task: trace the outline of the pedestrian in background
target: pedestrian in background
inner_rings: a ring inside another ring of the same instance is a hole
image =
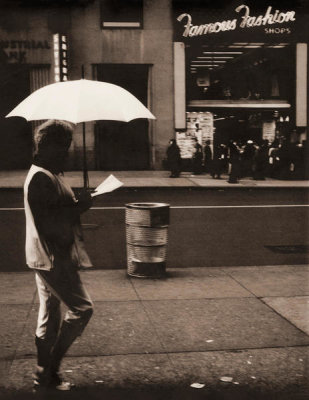
[[[240,179],[241,169],[241,153],[242,153],[240,145],[238,145],[236,141],[231,141],[229,145],[229,161],[231,165],[231,169],[228,182],[233,184],[238,183],[239,177]]]
[[[301,179],[304,179],[305,173],[304,175],[305,169],[305,157],[303,144],[298,141],[292,144],[291,145],[291,165],[293,166],[293,170],[291,175],[293,179],[297,180]]]
[[[205,146],[204,149],[204,170],[206,173],[210,173],[211,170],[212,156],[211,142],[210,140],[206,140]]]
[[[34,376],[34,388],[55,388],[61,390],[69,390],[72,386],[67,382],[63,382],[59,374],[60,364],[65,354],[76,338],[81,335],[93,312],[93,304],[81,281],[78,271],[78,267],[88,267],[92,266],[84,247],[80,222],[80,214],[91,207],[91,195],[87,192],[82,192],[77,199],[70,187],[65,184],[61,177],[72,138],[72,125],[61,121],[48,121],[39,127],[35,134],[36,155],[27,176],[24,187],[24,197],[26,220],[26,261],[28,266],[34,270],[40,304],[35,339],[35,343],[37,350],[37,366]],[[62,302],[68,309],[62,322],[60,306]]]
[[[193,138],[194,142],[194,151],[192,160],[193,172],[194,175],[200,175],[202,172],[203,154],[202,147],[199,143],[197,139],[198,138]]]
[[[217,179],[221,179],[221,174],[223,173],[226,156],[225,147],[223,144],[219,144],[221,145],[215,146],[213,160],[212,164],[211,175],[212,177]]]
[[[277,156],[278,149],[279,143],[278,139],[275,139],[270,145],[268,154],[269,156],[269,165],[268,176],[274,178],[279,174],[279,159]]]
[[[256,148],[252,140],[248,140],[244,148],[241,158],[241,176],[244,177],[253,177],[253,164],[255,156]]]
[[[268,140],[263,140],[260,146],[257,148],[254,160],[254,174],[253,176],[255,180],[265,180],[266,174],[267,176],[268,166],[268,157],[269,145]]]
[[[222,173],[227,173],[228,169],[228,154],[229,150],[227,145],[221,143],[220,145],[221,151],[222,169]]]
[[[179,177],[181,169],[181,159],[180,150],[177,144],[175,139],[171,139],[167,150],[167,160],[168,166],[171,172],[170,178],[175,178]]]
[[[303,175],[303,179],[309,179],[309,151],[308,140],[302,140],[302,147],[303,163],[304,171]]]
[[[290,168],[291,162],[290,145],[287,139],[283,137],[281,138],[280,139],[280,143],[276,154],[276,158],[278,162],[278,174],[276,177],[280,179],[285,180],[289,179],[291,174]]]

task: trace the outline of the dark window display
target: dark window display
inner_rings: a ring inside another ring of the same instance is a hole
[[[212,117],[212,139],[214,145],[227,144],[233,139],[244,143],[248,140],[252,140],[256,143],[260,143],[264,140],[272,142],[277,138],[290,136],[293,123],[291,110],[293,106],[295,93],[295,46],[285,43],[259,43],[231,42],[214,46],[202,45],[186,45],[186,94],[187,110],[192,113],[210,113]],[[186,126],[188,132],[190,127]]]
[[[294,79],[290,79],[295,75],[295,50],[288,43],[266,44],[234,43],[236,44],[224,45],[214,47],[202,46],[197,48],[192,46],[186,48],[187,78],[187,101],[198,100],[253,100],[257,101],[278,99],[290,103],[293,98]]]

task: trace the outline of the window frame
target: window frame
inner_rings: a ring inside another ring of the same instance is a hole
[[[105,20],[106,16],[104,18],[104,13],[106,12],[108,5],[107,7],[107,2],[103,0],[101,0],[100,3],[100,29],[104,30],[107,29],[143,29],[144,23],[144,1],[142,0],[135,0],[136,2],[140,2],[140,6],[138,10],[139,12],[139,18],[136,19],[136,21],[113,21]],[[126,0],[127,1],[123,3],[129,3],[129,0]],[[113,4],[116,1],[118,0],[113,0]]]

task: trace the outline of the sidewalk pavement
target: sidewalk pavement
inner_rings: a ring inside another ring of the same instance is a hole
[[[226,187],[235,188],[246,188],[250,187],[273,188],[275,187],[282,188],[286,187],[309,188],[309,180],[297,181],[278,180],[267,178],[264,180],[254,180],[250,178],[246,178],[240,179],[239,183],[235,184],[228,184],[228,175],[222,175],[222,179],[212,179],[209,174],[193,175],[189,172],[182,172],[179,178],[169,178],[170,171],[89,171],[89,182],[91,188],[95,188],[106,178],[111,174],[115,176],[124,183],[124,187],[200,187],[221,188]],[[18,171],[0,171],[0,188],[22,188],[28,171],[20,170]],[[66,180],[70,186],[76,188],[83,187],[83,175],[82,171],[69,171],[64,174]]]
[[[169,269],[165,279],[144,279],[128,277],[125,270],[90,270],[81,272],[82,278],[94,301],[95,312],[83,335],[73,345],[63,363],[62,370],[64,377],[76,383],[77,388],[62,395],[70,399],[171,399],[175,400],[208,399],[266,399],[276,399],[303,400],[308,398],[309,391],[308,360],[309,338],[309,265],[280,266],[269,266]],[[38,309],[38,299],[35,288],[33,271],[16,273],[0,273],[2,288],[0,292],[1,323],[0,340],[0,398],[26,399],[40,396],[32,393],[31,374],[35,365],[34,333]],[[46,395],[39,399],[58,399],[61,394]],[[205,386],[199,388],[190,387],[194,382]]]

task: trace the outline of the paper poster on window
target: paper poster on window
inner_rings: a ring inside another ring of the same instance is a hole
[[[268,140],[270,143],[274,141],[275,139],[276,123],[273,119],[273,121],[265,122],[263,122],[263,129],[262,133],[263,137],[264,140]]]
[[[195,142],[194,138],[196,138],[201,145],[204,146],[207,140],[213,141],[213,134],[214,130],[213,123],[213,114],[209,112],[187,112],[186,114],[187,128],[185,132],[176,132],[176,140],[181,152],[181,158],[192,158],[195,150],[194,148]]]
[[[192,139],[196,136],[191,135],[189,132],[176,132],[176,142],[180,149],[181,158],[186,159],[191,159],[194,153],[194,147],[195,141]]]

